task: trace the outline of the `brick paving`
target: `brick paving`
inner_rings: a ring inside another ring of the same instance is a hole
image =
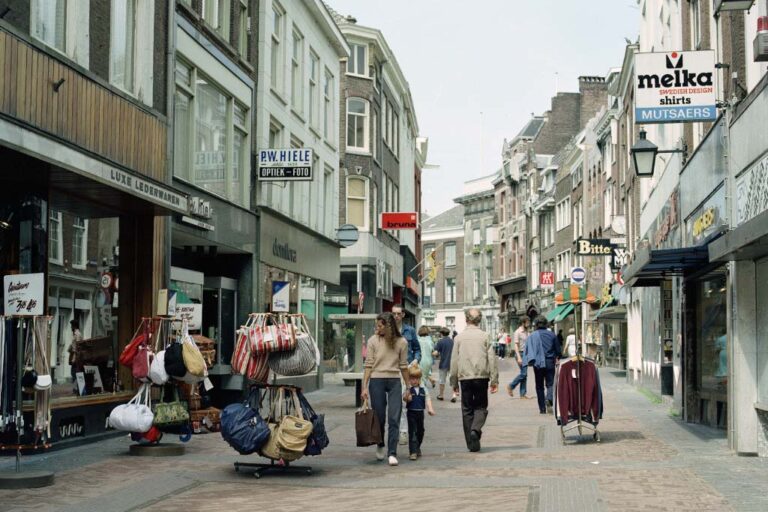
[[[480,453],[469,453],[463,445],[459,404],[435,401],[438,415],[427,419],[424,457],[416,462],[407,461],[407,447],[400,447],[400,466],[392,468],[376,461],[373,448],[355,448],[353,425],[353,389],[332,383],[308,396],[316,410],[326,413],[326,424],[332,444],[322,456],[303,459],[297,463],[313,465],[312,475],[267,475],[260,479],[234,471],[233,462],[264,462],[257,456],[239,456],[215,434],[194,436],[183,457],[149,458],[127,456],[129,441],[126,437],[25,458],[24,467],[56,470],[56,484],[50,488],[20,491],[0,491],[0,511],[171,511],[250,510],[300,511],[391,510],[409,504],[422,510],[587,511],[639,510],[668,511],[768,511],[768,463],[763,459],[737,457],[728,450],[723,432],[682,423],[668,415],[666,406],[653,404],[612,371],[601,371],[605,400],[605,417],[600,425],[602,442],[571,434],[564,445],[551,416],[539,415],[534,401],[511,398],[502,390],[491,398],[491,410]],[[509,381],[517,371],[508,360],[501,363],[503,383]],[[0,470],[13,468],[12,458],[0,459]]]

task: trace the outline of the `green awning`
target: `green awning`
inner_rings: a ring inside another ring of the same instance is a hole
[[[323,307],[323,318],[325,321],[329,321],[329,315],[334,314],[344,314],[348,313],[348,307],[345,305],[331,305],[325,304]]]
[[[569,304],[561,304],[554,309],[548,312],[545,316],[548,321],[551,321],[563,311]]]
[[[569,303],[570,304],[566,304],[559,314],[554,318],[555,323],[560,322],[563,320],[574,311],[575,307],[574,305]]]

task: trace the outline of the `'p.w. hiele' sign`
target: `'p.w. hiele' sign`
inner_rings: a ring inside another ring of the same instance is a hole
[[[715,51],[707,51],[640,53],[636,54],[635,63],[635,120],[637,124],[671,123],[712,121],[717,118],[715,78]]]

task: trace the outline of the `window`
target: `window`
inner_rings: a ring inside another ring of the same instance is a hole
[[[393,114],[393,152],[395,156],[399,156],[399,118],[397,114]]]
[[[326,165],[324,171],[323,194],[323,201],[324,219],[324,232],[327,236],[335,227],[333,221],[333,213],[336,207],[333,194],[334,188],[334,169]]]
[[[452,303],[456,302],[456,278],[446,278],[445,283],[445,303]]]
[[[230,0],[202,0],[202,9],[203,19],[221,35],[225,40],[230,41],[230,32],[229,28],[230,16]]]
[[[383,97],[381,106],[382,110],[382,135],[385,143],[388,144],[388,132],[387,127],[389,112],[388,106],[388,102],[386,101],[386,97]]]
[[[566,279],[570,273],[571,265],[571,251],[567,250],[558,254],[556,261],[555,279],[558,280]]]
[[[110,82],[123,90],[130,92],[134,92],[134,68],[135,0],[113,0],[112,4],[110,28],[111,32],[110,41]]]
[[[572,181],[572,188],[576,188],[582,181],[582,177],[583,171],[582,165],[580,165],[571,173]]]
[[[306,223],[306,220],[301,215],[303,203],[301,195],[304,183],[300,182],[293,182],[287,184],[289,192],[289,211],[292,217],[293,218],[301,222]],[[299,149],[303,147],[305,143],[293,135],[291,135],[290,142],[290,147],[293,149]]]
[[[699,49],[701,44],[701,9],[700,0],[690,0],[691,18],[691,23],[693,46],[693,50]]]
[[[33,0],[31,4],[31,25],[30,29],[32,36],[40,40],[49,46],[62,52],[66,52],[66,12],[67,0]]]
[[[473,231],[473,245],[474,247],[478,247],[481,245],[481,241],[480,230],[479,228],[474,228]]]
[[[84,269],[87,263],[87,242],[88,220],[80,217],[74,217],[73,223],[72,254],[72,267]]]
[[[429,306],[433,306],[435,302],[436,293],[435,292],[435,287],[434,283],[431,283],[426,285],[425,297],[429,297]]]
[[[362,76],[368,76],[367,67],[367,45],[359,44],[350,44],[350,56],[347,62],[347,73]]]
[[[373,110],[372,115],[371,130],[372,128],[371,139],[370,143],[371,145],[371,151],[374,159],[378,159],[378,114],[376,110]]]
[[[61,265],[63,264],[63,248],[62,225],[62,216],[61,212],[51,209],[49,216],[49,262]]]
[[[433,244],[427,244],[429,245],[424,245],[423,249],[425,260],[424,259],[424,264],[425,270],[428,270],[432,268],[431,260],[428,256],[435,250],[435,245]]]
[[[570,225],[571,221],[571,205],[570,198],[566,198],[558,203],[556,206],[556,228],[558,231]]]
[[[315,52],[310,50],[309,90],[309,117],[310,127],[319,128],[319,83],[320,63],[319,58]]]
[[[174,137],[174,175],[214,194],[241,205],[247,205],[248,189],[246,185],[250,151],[250,110],[216,85],[207,77],[181,59],[177,59],[175,73],[176,83],[174,120],[175,124]]]
[[[490,245],[496,242],[496,228],[492,226],[487,226],[485,229],[485,243],[486,245]]]
[[[456,266],[456,243],[446,243],[445,246],[445,266],[448,267]]]
[[[473,269],[473,294],[472,296],[475,300],[480,298],[480,269]]]
[[[368,199],[367,180],[363,178],[353,177],[348,177],[347,182],[347,222],[356,226],[363,231],[368,231]]]
[[[372,192],[373,206],[372,210],[373,226],[373,233],[376,234],[378,233],[380,220],[379,216],[380,212],[379,210],[378,187],[376,183],[372,182],[373,191]]]
[[[355,150],[368,151],[369,145],[369,103],[363,99],[357,98],[349,98],[347,101],[347,148]]]
[[[530,278],[531,282],[531,288],[535,289],[539,288],[540,284],[539,277],[540,279],[539,270],[539,255],[538,251],[531,251],[531,274]]]
[[[325,138],[328,142],[333,142],[334,138],[333,132],[334,128],[333,118],[334,114],[332,106],[333,105],[334,83],[334,78],[330,71],[326,68],[325,72],[323,89],[324,93],[323,110],[324,127],[323,134]]]
[[[291,102],[293,109],[299,113],[303,113],[303,55],[304,39],[300,32],[294,27],[293,36],[293,44],[291,62]]]
[[[604,212],[603,227],[608,228],[611,224],[613,217],[614,213],[613,208],[613,184],[609,183],[603,193],[603,208]]]
[[[455,326],[455,317],[453,316],[446,316],[445,320],[446,322],[446,326],[451,327],[451,328]]]
[[[248,58],[248,37],[249,25],[248,4],[248,0],[239,0],[239,23],[238,46],[238,51],[243,58]]]
[[[270,83],[271,87],[279,92],[282,87],[282,72],[283,60],[282,45],[284,18],[285,13],[281,6],[275,2],[272,3],[273,19],[273,28],[271,36],[272,41],[270,59],[270,74],[271,72]]]

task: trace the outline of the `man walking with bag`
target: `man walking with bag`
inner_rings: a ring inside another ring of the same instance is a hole
[[[488,389],[492,394],[498,391],[498,362],[490,336],[479,327],[482,320],[482,312],[475,307],[465,311],[467,326],[465,330],[456,336],[451,357],[451,383],[455,392],[461,392],[461,397],[464,435],[468,449],[473,452],[479,451],[482,428],[488,415]]]
[[[523,365],[533,366],[539,410],[541,414],[546,414],[548,409],[552,407],[555,364],[561,353],[561,347],[555,334],[547,329],[548,323],[547,318],[541,315],[535,319],[534,325],[536,330],[526,339],[523,360]],[[546,382],[546,397],[543,391]]]

